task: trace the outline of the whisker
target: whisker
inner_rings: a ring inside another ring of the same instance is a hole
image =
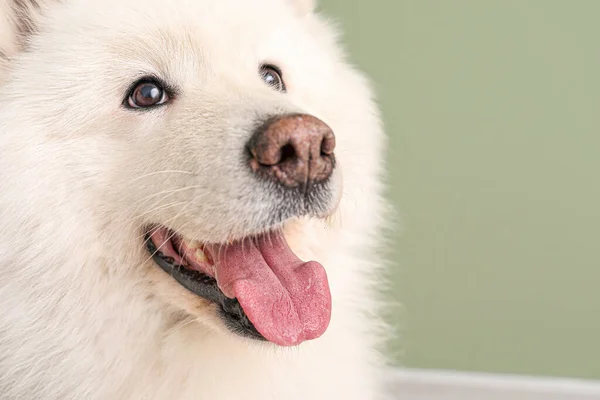
[[[184,205],[190,202],[188,201],[181,201],[177,202],[169,203],[165,205],[161,205],[137,215],[136,218],[137,218],[151,214],[157,211],[159,211],[173,207],[179,205]]]
[[[187,214],[189,205],[193,202],[179,202],[177,203],[173,203],[167,207],[164,208],[168,208],[182,204],[184,204],[184,205],[178,213],[172,217],[162,223],[165,225],[169,224],[174,220]],[[142,222],[137,226],[135,230],[138,230],[142,228],[147,222]],[[140,238],[144,237],[146,233],[145,232],[138,236],[138,238]],[[188,224],[187,222],[186,224],[180,229],[184,229]]]
[[[179,193],[186,190],[196,189],[202,187],[202,185],[194,185],[190,186],[187,186],[174,189],[169,189],[158,192],[147,196],[140,200],[138,201],[142,204],[148,200],[164,194],[171,195],[169,194]]]
[[[148,177],[157,175],[162,174],[169,174],[167,173],[173,174],[177,174],[194,175],[194,173],[189,171],[179,170],[165,170],[161,171],[158,171],[145,174],[135,178],[129,182],[133,183]]]
[[[159,211],[179,205],[185,204],[186,209],[189,205],[189,204],[193,203],[197,201],[205,196],[210,195],[207,193],[202,196],[198,196],[190,201],[173,202],[166,205],[159,206],[152,209],[146,211],[141,214],[136,215],[130,219],[127,223],[135,221],[140,219],[140,217],[143,217],[154,212]],[[138,226],[135,229],[137,230],[144,226],[147,222],[140,222]],[[153,203],[153,205],[163,200],[164,199],[160,199]]]
[[[187,326],[198,321],[194,318],[190,317],[188,317],[181,323],[175,326],[165,335],[164,340],[168,340],[181,330]]]
[[[138,203],[136,207],[133,212],[134,215],[141,207],[146,206],[146,203],[152,199],[157,197],[163,194],[163,196],[153,202],[149,207],[154,207],[156,204],[161,202],[169,197],[174,194],[182,192],[186,190],[191,190],[196,189],[202,186],[198,185],[189,186],[182,188],[171,189],[152,194],[137,202]]]

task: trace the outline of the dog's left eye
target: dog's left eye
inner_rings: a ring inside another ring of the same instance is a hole
[[[274,89],[280,92],[286,92],[286,87],[282,75],[281,71],[276,67],[271,65],[262,65],[260,71],[261,77],[265,83],[270,86]]]
[[[169,99],[169,98],[164,88],[158,82],[149,80],[143,80],[138,82],[130,93],[127,100],[127,107],[135,109],[141,109],[154,107],[166,103]]]

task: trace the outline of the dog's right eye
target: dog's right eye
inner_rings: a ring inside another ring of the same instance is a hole
[[[143,109],[155,107],[166,103],[170,99],[162,85],[155,81],[149,80],[144,80],[135,84],[134,88],[131,91],[127,99],[126,106],[133,109]]]

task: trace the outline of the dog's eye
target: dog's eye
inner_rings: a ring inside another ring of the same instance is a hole
[[[286,87],[282,75],[281,71],[276,67],[271,65],[263,65],[260,70],[260,74],[264,82],[266,83],[274,89],[281,92],[286,92]]]
[[[127,105],[131,108],[137,109],[150,108],[166,103],[169,99],[169,98],[164,89],[158,82],[149,80],[144,80],[137,83],[129,95],[127,101]]]

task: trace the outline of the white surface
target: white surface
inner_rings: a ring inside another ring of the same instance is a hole
[[[390,388],[393,395],[392,399],[405,400],[600,400],[600,382],[592,382],[567,379],[555,379],[492,375],[433,371],[409,370],[395,370],[390,372]]]

